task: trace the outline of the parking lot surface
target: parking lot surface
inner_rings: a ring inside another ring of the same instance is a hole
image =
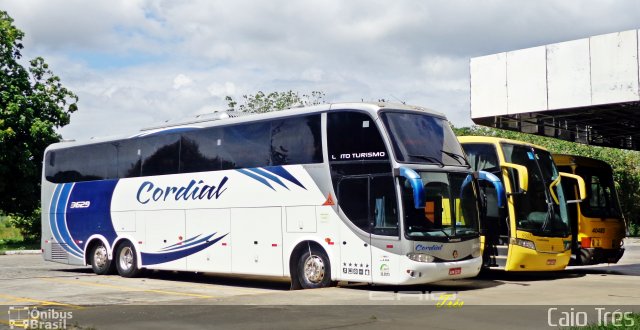
[[[417,286],[377,286],[343,283],[334,288],[290,291],[288,281],[175,272],[148,272],[140,278],[94,275],[89,267],[78,267],[42,261],[41,255],[16,255],[0,256],[0,303],[7,312],[0,314],[0,326],[8,327],[18,306],[43,310],[69,311],[73,317],[64,323],[67,328],[115,329],[129,326],[137,328],[196,328],[215,325],[227,328],[281,328],[285,326],[311,329],[346,328],[386,328],[397,325],[412,326],[430,324],[430,328],[488,328],[500,325],[512,328],[539,328],[548,324],[555,310],[587,309],[595,322],[598,311],[639,311],[640,293],[640,239],[627,239],[627,251],[618,264],[583,267],[569,267],[566,271],[549,273],[525,273],[483,272],[478,278],[443,282]]]

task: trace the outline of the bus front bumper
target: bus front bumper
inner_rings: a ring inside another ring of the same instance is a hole
[[[474,277],[479,273],[482,263],[482,258],[479,257],[461,261],[425,263],[413,261],[407,258],[403,258],[400,267],[401,275],[397,278],[399,281],[393,284],[405,285],[410,284],[422,284],[445,280],[458,279]]]
[[[565,269],[569,262],[571,257],[571,250],[557,253],[542,252],[519,246],[510,245],[509,259],[505,268],[506,271],[557,271]]]

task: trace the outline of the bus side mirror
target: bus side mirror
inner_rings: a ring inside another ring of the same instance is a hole
[[[518,179],[518,192],[515,193],[525,193],[528,189],[528,171],[526,167],[525,166],[509,163],[502,163],[502,168],[512,169],[516,172]]]
[[[422,180],[420,176],[417,172],[412,169],[404,167],[399,167],[399,175],[405,178],[409,182],[411,186],[413,191],[414,201],[414,205],[416,209],[423,209],[426,201],[424,186]]]
[[[478,171],[478,180],[483,180],[492,183],[496,191],[498,207],[501,208],[505,206],[506,192],[504,186],[499,178],[495,175],[489,172],[483,171]]]
[[[585,182],[583,178],[577,175],[567,173],[563,172],[560,172],[560,177],[563,178],[571,179],[576,180],[578,185],[579,199],[577,200],[568,200],[567,203],[578,203],[586,199],[587,199],[586,186]]]

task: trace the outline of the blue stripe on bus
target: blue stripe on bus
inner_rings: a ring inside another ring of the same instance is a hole
[[[66,211],[66,223],[72,238],[87,244],[90,236],[96,234],[101,235],[112,245],[117,237],[112,221],[110,208],[114,190],[119,180],[100,180],[102,181],[80,182],[75,184],[69,199],[74,202],[85,201],[89,201],[90,205],[85,208],[72,208],[68,204]]]
[[[216,243],[229,234],[226,234],[213,240],[200,245],[198,245],[188,249],[176,251],[165,253],[141,253],[141,262],[143,266],[159,264],[168,262],[180,259],[203,250]]]
[[[49,210],[49,219],[50,229],[53,235],[57,242],[64,243],[58,231],[56,222],[57,212],[56,212],[58,200],[60,197],[60,193],[64,184],[60,184],[56,186]]]
[[[188,246],[191,244],[185,244],[191,241],[192,241],[201,236],[201,234],[199,234],[195,236],[186,240],[182,241],[167,247],[166,247],[161,250],[169,250],[174,247],[177,246],[186,247],[184,246]]]
[[[69,232],[67,228],[66,221],[66,206],[73,187],[73,183],[68,183],[63,185],[59,198],[56,204],[55,215],[55,223],[61,238],[60,243],[66,243],[66,245],[63,245],[66,251],[78,257],[82,258],[83,252],[76,245]]]
[[[259,168],[249,168],[248,170],[261,175],[284,187],[288,190],[290,189],[279,179],[274,175]]]
[[[264,169],[281,177],[293,183],[306,190],[306,188],[290,173],[283,167],[281,166],[276,166],[272,167],[265,167]]]
[[[188,248],[199,244],[206,241],[216,234],[217,233],[214,233],[210,235],[202,238],[196,241],[186,244],[179,244],[175,246],[169,248],[165,248],[162,252],[173,251]]]
[[[271,186],[267,180],[247,170],[243,169],[237,169],[237,171],[256,180],[270,188],[275,191],[275,189]]]

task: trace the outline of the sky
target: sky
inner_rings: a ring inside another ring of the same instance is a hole
[[[185,119],[200,114],[227,109],[226,95],[240,101],[243,95],[291,90],[303,94],[321,90],[329,102],[385,100],[423,106],[444,113],[455,126],[470,126],[469,59],[474,57],[610,33],[640,28],[640,1],[634,0],[534,0],[400,0],[390,1],[364,0],[230,1],[208,0],[0,0],[0,8],[14,18],[14,24],[25,33],[23,62],[41,55],[66,86],[79,96],[79,110],[72,115],[70,124],[57,130],[65,140],[131,134],[164,121]]]

